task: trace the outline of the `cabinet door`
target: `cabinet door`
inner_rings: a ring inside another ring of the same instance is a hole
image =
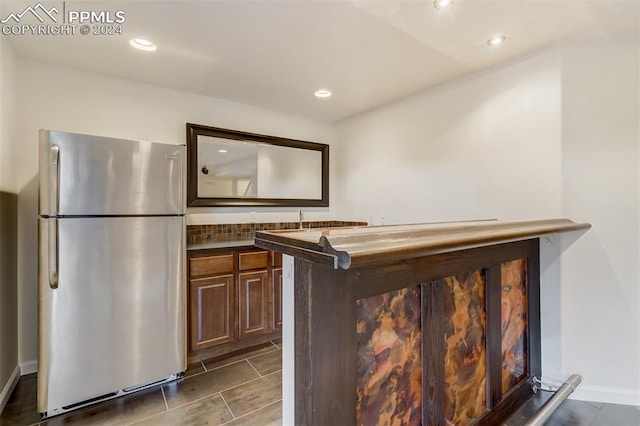
[[[240,299],[239,319],[240,323],[240,339],[269,331],[268,314],[269,287],[268,284],[268,272],[266,271],[239,273]]]
[[[235,310],[235,291],[234,278],[232,274],[190,280],[190,292],[189,296],[190,312],[190,346],[193,351],[229,342],[236,340],[236,318],[234,314]]]
[[[273,298],[273,319],[274,329],[280,329],[282,326],[282,268],[272,269],[272,282],[273,290],[272,294]]]

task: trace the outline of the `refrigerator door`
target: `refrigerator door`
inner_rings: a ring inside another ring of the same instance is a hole
[[[184,214],[186,202],[184,198],[183,178],[185,159],[185,146],[136,141],[41,130],[39,151],[40,216],[69,215],[75,216],[98,215],[175,215]]]
[[[58,275],[57,288],[52,288],[49,270],[50,248],[50,236],[55,239],[56,233],[48,223],[57,219],[39,218],[40,261],[39,280],[39,338],[38,411],[54,413],[56,409],[130,387],[158,380],[186,369],[184,258],[185,248],[184,217],[57,218]]]

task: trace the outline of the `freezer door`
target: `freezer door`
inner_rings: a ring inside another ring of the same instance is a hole
[[[118,218],[66,218],[57,220],[59,256],[57,288],[52,288],[49,277],[49,240],[51,219],[41,218],[39,224],[39,297],[38,412],[46,412],[126,388],[158,380],[186,369],[184,238],[184,217],[122,217]]]
[[[41,130],[39,152],[40,215],[46,216],[61,215],[160,215],[183,214],[185,209],[183,181],[185,157],[185,146],[136,141]]]

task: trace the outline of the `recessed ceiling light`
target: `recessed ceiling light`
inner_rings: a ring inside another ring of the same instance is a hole
[[[221,153],[226,153],[229,152],[225,149],[219,149],[218,152]]]
[[[331,96],[332,95],[331,91],[324,89],[320,89],[315,92],[315,96],[319,98],[327,98]]]
[[[137,49],[145,51],[155,51],[157,50],[157,46],[153,43],[150,41],[144,39],[138,38],[134,39],[133,39],[129,42],[131,46]]]
[[[437,10],[438,9],[444,8],[453,4],[454,0],[435,0],[434,2],[434,6]]]
[[[487,44],[490,46],[496,46],[501,44],[505,42],[506,38],[504,35],[499,34],[493,36],[487,40]]]

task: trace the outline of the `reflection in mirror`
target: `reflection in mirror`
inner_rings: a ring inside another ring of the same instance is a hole
[[[197,137],[198,151],[198,197],[211,198],[244,198],[303,199],[320,200],[322,196],[322,155],[320,151],[305,150],[249,141],[240,141],[200,135]]]
[[[196,125],[187,124],[188,142],[188,206],[328,206],[328,145]]]
[[[198,197],[212,198],[219,197],[257,197],[258,148],[255,143],[244,142],[240,144],[236,141],[200,135],[197,137],[198,153],[198,168],[201,172],[198,176]]]

